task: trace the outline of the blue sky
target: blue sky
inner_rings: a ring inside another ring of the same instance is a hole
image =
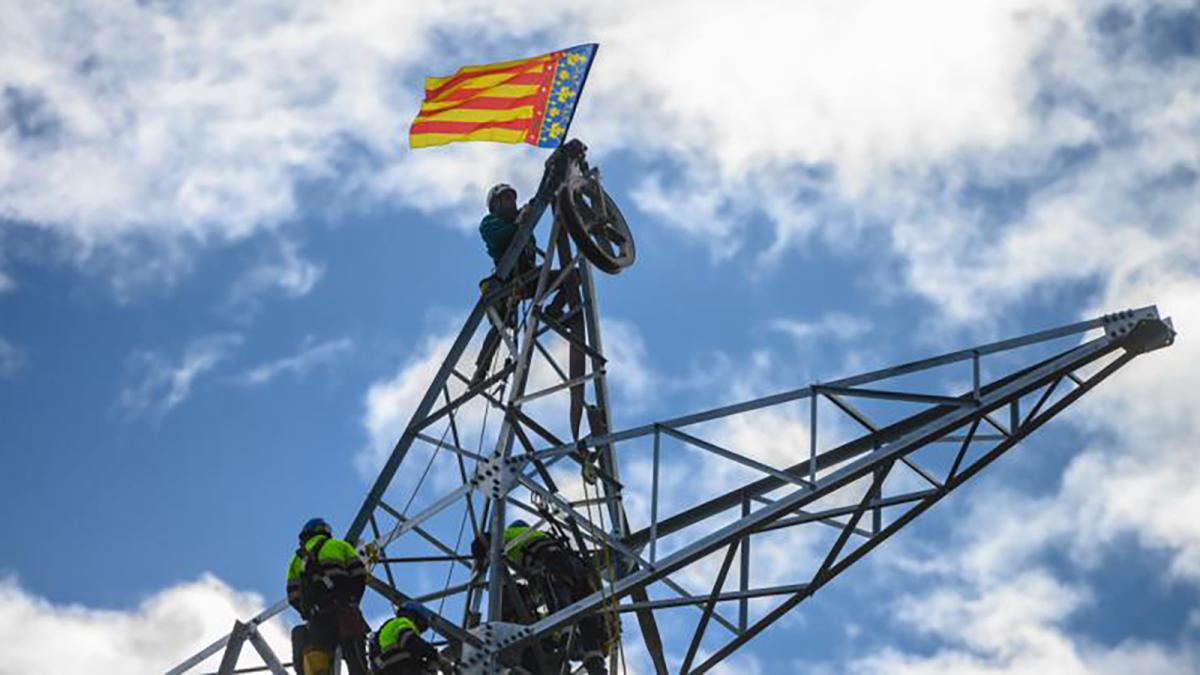
[[[1188,326],[1200,321],[1200,18],[1192,2],[767,3],[672,6],[451,3],[434,9],[258,2],[213,9],[166,3],[95,2],[0,6],[0,445],[0,503],[15,544],[0,566],[0,644],[22,672],[47,672],[43,650],[69,631],[88,637],[61,672],[158,672],[277,596],[298,524],[319,513],[344,526],[361,503],[378,457],[407,418],[405,386],[465,314],[489,265],[475,230],[489,184],[510,181],[527,197],[540,173],[544,150],[479,143],[409,152],[403,140],[424,76],[593,40],[602,45],[572,131],[585,140],[638,238],[638,265],[598,284],[606,332],[623,344],[612,379],[617,427],[1130,307],[1158,303],[1182,332],[1176,347],[1144,358],[754,642],[733,665],[748,672],[878,673],[1193,672],[1200,668],[1199,422],[1188,396],[1200,380]]]

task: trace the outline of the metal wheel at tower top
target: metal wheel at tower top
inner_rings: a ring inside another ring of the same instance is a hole
[[[616,274],[636,262],[636,249],[632,234],[624,217],[616,203],[600,184],[598,172],[594,170],[568,179],[559,191],[556,201],[557,212],[574,242],[594,266],[609,274]]]
[[[345,535],[369,558],[374,602],[398,603],[416,598],[436,611],[431,621],[451,673],[520,672],[554,675],[580,667],[579,640],[586,621],[600,622],[610,672],[622,671],[626,646],[637,642],[655,675],[707,672],[959,486],[1140,355],[1172,344],[1174,329],[1153,307],[1131,310],[720,407],[615,430],[607,377],[621,377],[607,359],[591,269],[600,267],[588,243],[602,249],[600,260],[634,261],[631,236],[626,251],[613,239],[616,222],[599,213],[615,205],[588,176],[580,155],[568,171],[551,165],[535,200],[524,210],[512,251],[520,251],[552,198],[557,211],[539,266],[525,278],[490,284],[454,340]],[[510,558],[502,530],[517,517],[559,538],[588,564],[591,588],[569,602],[553,598]],[[287,607],[281,601],[170,672],[185,673],[220,653],[222,673],[235,671],[243,645],[250,644],[276,675],[284,671],[256,628]],[[485,323],[502,345],[479,379],[473,378],[475,349]],[[784,571],[770,555],[781,539],[798,551]],[[497,279],[511,279],[517,258],[509,254],[499,265]],[[686,489],[667,491],[667,469],[685,477]],[[488,555],[484,571],[473,564],[473,541]],[[965,383],[959,394],[946,395],[947,385]],[[755,433],[730,434],[731,423]]]

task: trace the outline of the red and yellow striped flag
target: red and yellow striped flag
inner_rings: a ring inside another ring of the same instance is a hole
[[[598,45],[586,44],[535,57],[493,64],[464,66],[451,76],[426,78],[425,100],[410,129],[409,138],[412,149],[463,141],[523,142],[543,147],[557,147],[564,139]]]

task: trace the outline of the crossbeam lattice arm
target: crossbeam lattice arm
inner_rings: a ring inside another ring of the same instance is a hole
[[[520,650],[599,612],[635,613],[657,675],[669,672],[657,614],[691,607],[698,624],[678,657],[679,672],[706,672],[957,488],[1139,355],[1172,343],[1174,328],[1151,307],[1124,312],[615,432],[611,426],[594,294],[587,283],[582,304],[561,315],[568,335],[546,329],[540,319],[543,298],[537,296],[511,334],[521,362],[505,364],[481,385],[459,374],[464,355],[494,296],[480,299],[351,526],[350,538],[357,541],[369,526],[371,537],[361,543],[364,550],[378,550],[419,537],[452,566],[463,566],[461,545],[437,524],[448,510],[459,508],[475,537],[491,522],[491,570],[503,566],[496,547],[506,505],[569,526],[584,545],[613,558],[598,592],[508,631],[502,643],[480,635],[484,626],[501,627],[497,591],[506,581],[493,574],[437,589],[399,588],[410,581],[392,571],[393,559],[379,555],[385,578],[373,577],[369,587],[387,600],[462,598],[463,620],[436,616],[436,631],[481,656],[471,668],[494,667]],[[810,455],[780,469],[764,462],[751,450],[704,437],[706,424],[799,402],[812,409]],[[733,465],[759,477],[663,517],[658,482],[665,441]],[[814,526],[831,538],[807,574],[788,583],[753,584],[756,539]],[[462,485],[399,510],[383,500],[417,442],[452,460]],[[652,438],[653,483],[640,529],[629,528],[619,464],[647,451],[637,441]],[[566,442],[574,432],[551,423],[536,407],[569,396],[573,407],[585,385],[594,393],[586,415],[590,433]],[[817,448],[817,400],[848,418],[863,434],[833,447]],[[593,472],[601,491],[594,499],[567,498],[552,475],[566,458]],[[491,451],[468,446],[471,404],[500,411],[501,444]],[[960,395],[895,380],[960,364],[969,369],[970,386]],[[994,358],[1006,365],[1020,361],[1017,355],[1101,329],[1102,336],[1080,342],[986,381],[980,361]],[[684,591],[670,576],[723,553],[714,581],[698,595]],[[182,673],[240,640],[224,637],[169,673]],[[552,378],[524,395],[524,382],[535,359],[541,359]],[[876,416],[870,405],[916,406],[897,420]],[[476,626],[470,618],[484,597],[492,598],[489,622]],[[287,608],[281,601],[244,625],[255,627]],[[767,612],[750,617],[750,607],[783,599]],[[737,620],[727,620],[719,610],[730,602],[737,605]],[[718,633],[730,636],[713,650],[701,648]],[[607,526],[593,521],[592,506],[606,510]],[[562,368],[560,349],[580,357]],[[447,430],[440,440],[432,427],[444,424]],[[474,509],[477,497],[485,502],[481,514]],[[450,382],[466,387],[452,396]],[[543,268],[539,287],[545,289],[548,277]],[[564,265],[578,257],[563,254]]]

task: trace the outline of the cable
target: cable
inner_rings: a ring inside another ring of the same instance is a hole
[[[401,516],[406,516],[411,506],[430,471],[433,463],[445,442],[445,439],[450,430],[450,424],[448,420],[446,426],[440,438],[437,446],[431,456],[417,484],[401,512]]]

